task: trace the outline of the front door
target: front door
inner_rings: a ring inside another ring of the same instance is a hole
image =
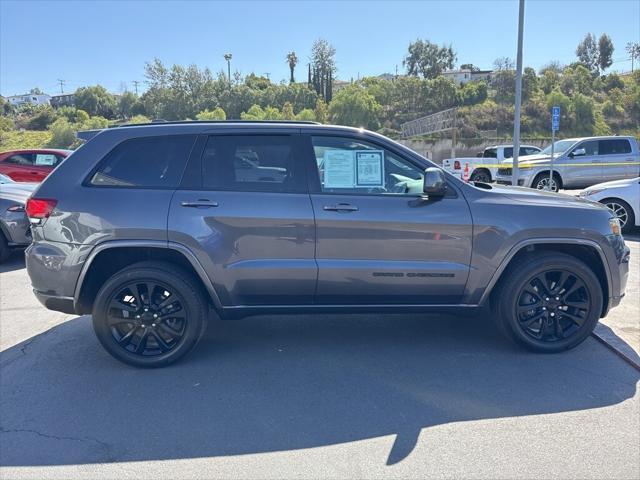
[[[185,245],[194,252],[210,277],[222,304],[226,307],[270,305],[296,305],[312,303],[316,284],[317,269],[314,257],[315,247],[315,229],[313,211],[308,192],[304,159],[301,154],[300,135],[237,135],[219,134],[199,140],[203,145],[202,155],[196,161],[192,158],[185,174],[186,184],[174,193],[169,216],[168,240]]]
[[[414,304],[452,304],[461,301],[468,275],[471,255],[472,221],[466,201],[454,187],[446,198],[426,200],[422,196],[423,166],[395,152],[358,137],[328,136],[309,136],[309,150],[315,157],[311,187],[311,195],[316,221],[316,259],[318,266],[318,279],[316,303],[341,305]]]
[[[601,182],[603,168],[602,165],[602,157],[598,157],[599,144],[598,140],[588,140],[579,143],[572,148],[567,154],[560,157],[558,161],[558,171],[561,173],[564,187],[583,187],[592,185]]]

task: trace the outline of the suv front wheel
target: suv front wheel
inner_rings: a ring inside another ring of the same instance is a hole
[[[505,277],[501,279],[501,286],[496,297],[497,319],[502,331],[518,343],[531,350],[539,352],[554,353],[573,348],[583,341],[591,334],[601,315],[603,303],[602,290],[598,279],[591,269],[581,261],[566,254],[550,252],[541,252],[524,257],[509,267]]]
[[[175,362],[193,349],[204,332],[208,310],[208,305],[198,284],[190,274],[170,263],[149,261],[137,263],[118,272],[108,279],[97,294],[93,309],[93,327],[100,342],[111,355],[122,362],[138,367],[162,367]]]

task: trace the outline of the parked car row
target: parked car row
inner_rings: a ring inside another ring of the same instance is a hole
[[[29,221],[25,213],[25,205],[27,200],[38,185],[34,183],[17,183],[7,176],[0,174],[0,263],[6,260],[13,250],[24,248],[31,242],[31,234]]]

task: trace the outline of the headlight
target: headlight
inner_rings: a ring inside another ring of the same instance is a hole
[[[614,235],[621,235],[621,229],[619,219],[616,217],[612,218],[610,218],[609,221],[611,232]]]
[[[585,190],[581,192],[580,192],[579,196],[589,196],[594,195],[601,192],[605,190],[606,189],[592,189],[588,190]]]

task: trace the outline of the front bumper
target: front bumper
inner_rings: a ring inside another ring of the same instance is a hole
[[[46,293],[40,292],[34,289],[34,294],[40,303],[47,309],[68,314],[76,314],[74,307],[74,297],[66,297],[48,294]]]

